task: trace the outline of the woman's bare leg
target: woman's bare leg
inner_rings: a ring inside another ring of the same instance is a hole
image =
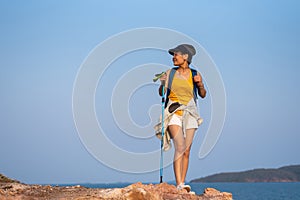
[[[186,176],[188,168],[189,162],[189,158],[191,147],[193,140],[196,129],[187,129],[186,132],[185,144],[186,148],[182,157],[182,167],[181,178],[180,182],[184,183],[185,181]]]
[[[176,125],[171,125],[167,128],[169,128],[169,131],[173,140],[175,151],[173,163],[173,168],[177,185],[183,183],[182,180],[183,160],[183,155],[186,148],[186,144],[185,139],[182,132],[182,128],[180,126]]]

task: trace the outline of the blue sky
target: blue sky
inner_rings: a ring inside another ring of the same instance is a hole
[[[197,157],[208,123],[204,124],[198,131],[192,150],[188,180],[219,172],[232,171],[239,171],[256,168],[270,168],[300,163],[299,152],[300,111],[298,105],[300,94],[298,81],[300,60],[299,50],[300,40],[300,27],[299,2],[295,0],[281,1],[156,1],[98,1],[94,0],[82,1],[49,1],[1,1],[0,8],[1,35],[0,40],[1,66],[0,81],[0,128],[0,173],[27,183],[130,182],[158,182],[159,171],[141,174],[130,174],[111,169],[94,158],[86,149],[80,139],[74,123],[72,109],[72,95],[74,82],[80,67],[89,54],[97,45],[113,35],[130,29],[148,27],[159,27],[175,30],[191,37],[204,47],[216,64],[223,80],[226,92],[227,108],[225,123],[221,136],[213,150],[203,160]],[[165,52],[149,52],[145,51],[119,60],[113,65],[124,66],[123,71],[112,67],[106,78],[108,82],[117,80],[121,73],[145,62],[159,62],[171,66],[171,57]],[[145,106],[161,101],[156,92],[156,85],[150,85],[132,97],[130,109],[135,120],[147,123],[143,110],[136,111],[134,104],[141,105],[140,97],[146,96]],[[110,137],[116,144],[134,151],[152,150],[157,148],[159,140],[144,140],[142,144],[134,145],[136,141],[125,138],[120,140],[112,134]],[[205,119],[210,119],[210,97],[199,101],[201,112]],[[101,99],[99,89],[96,98],[97,115],[101,119],[102,105],[110,102]],[[174,180],[172,166],[165,168],[165,181]],[[113,123],[106,123],[106,129],[122,135]]]

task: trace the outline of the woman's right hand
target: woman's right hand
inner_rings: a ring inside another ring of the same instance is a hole
[[[166,73],[164,74],[160,77],[160,79],[161,85],[165,85],[165,84],[167,77]]]

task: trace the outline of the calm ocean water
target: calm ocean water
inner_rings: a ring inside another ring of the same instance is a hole
[[[215,188],[221,191],[229,192],[233,194],[233,199],[236,200],[300,200],[300,182],[295,183],[192,183],[190,184],[197,194],[201,194],[203,192],[204,188],[211,187]]]
[[[295,183],[190,183],[192,190],[196,192],[196,194],[202,194],[205,188],[210,187],[217,189],[224,192],[229,192],[233,194],[233,199],[236,200],[300,200],[300,181]],[[80,184],[83,186],[93,188],[116,188],[125,187],[131,184],[129,183],[116,183],[112,184]]]

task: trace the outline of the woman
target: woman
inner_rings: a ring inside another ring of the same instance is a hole
[[[159,93],[162,97],[163,84],[164,85],[166,96],[166,104],[164,124],[166,128],[165,133],[165,139],[164,150],[169,149],[166,146],[172,138],[175,149],[175,153],[173,162],[173,166],[177,187],[179,189],[186,189],[189,193],[191,189],[190,186],[185,184],[185,180],[188,168],[190,151],[195,132],[203,120],[199,116],[196,105],[197,94],[203,98],[206,96],[206,91],[200,73],[190,68],[189,66],[192,60],[192,56],[195,55],[196,51],[192,45],[186,44],[182,44],[168,51],[173,57],[173,63],[176,67],[169,70],[160,78],[161,84],[159,89]],[[155,127],[158,135],[160,134],[161,122],[160,125]]]

